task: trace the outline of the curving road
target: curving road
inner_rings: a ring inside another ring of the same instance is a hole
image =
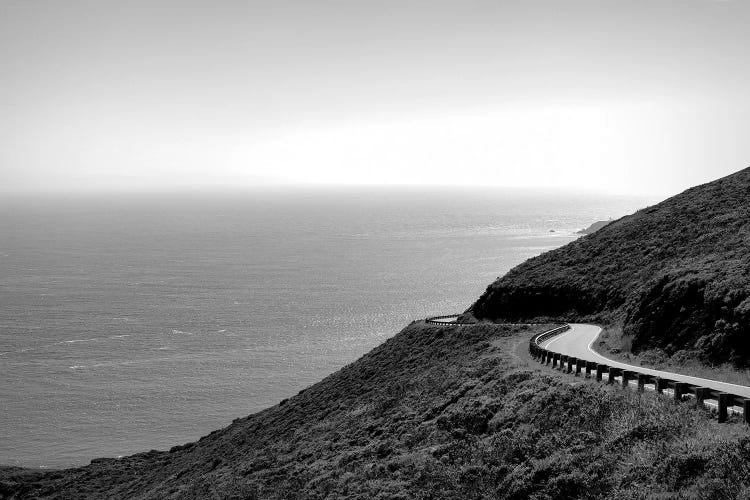
[[[571,329],[546,341],[539,343],[541,347],[566,355],[588,360],[614,367],[637,371],[643,373],[667,378],[745,397],[750,398],[750,387],[707,379],[651,369],[640,366],[623,363],[603,356],[595,351],[592,346],[602,329],[598,326],[585,324],[570,324]]]

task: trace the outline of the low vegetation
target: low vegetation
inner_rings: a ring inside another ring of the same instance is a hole
[[[352,498],[359,499],[602,498],[731,498],[750,495],[750,440],[742,425],[720,425],[703,410],[688,403],[676,404],[665,398],[601,385],[549,370],[530,361],[525,353],[529,337],[547,326],[517,327],[487,324],[443,327],[415,323],[361,359],[279,405],[242,419],[193,443],[162,452],[150,452],[120,459],[101,459],[84,468],[46,472],[6,469],[0,473],[0,498],[172,498],[299,499]]]
[[[750,202],[750,168],[723,179],[691,189],[664,202],[613,222],[595,232],[570,244],[527,261],[493,283],[468,312],[479,318],[520,321],[535,318],[578,320],[593,319],[620,326],[634,354],[658,348],[670,357],[681,351],[692,351],[703,363],[745,366],[750,365]]]

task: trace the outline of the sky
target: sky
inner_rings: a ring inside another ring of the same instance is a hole
[[[214,189],[316,184],[364,185],[491,185],[515,187],[573,188],[624,194],[669,194],[750,166],[750,29],[750,2],[743,0],[368,0],[313,1],[149,0],[0,0],[0,192]]]

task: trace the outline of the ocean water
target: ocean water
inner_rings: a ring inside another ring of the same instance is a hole
[[[188,442],[290,396],[359,357],[417,318],[463,311],[498,276],[529,257],[572,241],[576,231],[595,221],[625,215],[654,200],[487,189],[318,189],[220,194],[9,198],[0,201],[0,464],[49,468],[85,464],[95,457],[124,455]]]

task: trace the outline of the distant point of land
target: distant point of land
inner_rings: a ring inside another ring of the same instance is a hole
[[[589,226],[588,228],[578,231],[578,234],[582,234],[586,235],[588,234],[592,234],[601,229],[609,224],[614,221],[612,219],[605,221],[598,221]]]

